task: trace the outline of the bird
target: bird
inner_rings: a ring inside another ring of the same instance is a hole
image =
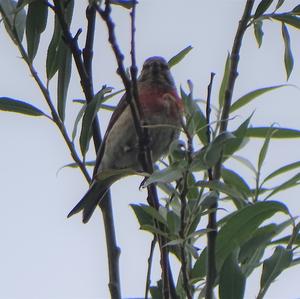
[[[109,122],[100,147],[98,151],[91,184],[87,192],[74,208],[69,212],[68,217],[82,211],[82,219],[83,223],[87,223],[95,210],[112,184],[123,177],[143,170],[139,160],[139,143],[130,107],[127,100],[127,94],[125,93],[116,107]],[[177,92],[177,90],[167,62],[163,57],[158,56],[154,56],[145,60],[140,74],[137,80],[138,97],[143,123],[147,124],[149,139],[149,147],[151,151],[153,163],[163,157],[168,151],[170,144],[179,137],[182,122],[183,108],[183,103]]]

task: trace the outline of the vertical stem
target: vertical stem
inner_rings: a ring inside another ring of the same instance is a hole
[[[247,28],[247,25],[251,17],[251,12],[254,5],[254,0],[247,0],[245,6],[243,14],[238,26],[233,45],[230,57],[231,62],[228,80],[225,92],[224,106],[223,106],[220,123],[220,128],[219,133],[224,133],[227,129],[229,116],[235,82],[238,75],[238,70],[239,55],[241,47],[244,34]],[[213,290],[215,282],[216,274],[216,267],[215,254],[216,244],[217,230],[216,215],[217,203],[211,207],[211,211],[209,215],[208,227],[210,230],[207,235],[208,241],[208,246],[207,244],[208,251],[207,268],[206,293],[205,299],[213,299]],[[222,161],[222,156],[220,160],[215,167],[213,175],[213,180],[220,180],[221,175]]]

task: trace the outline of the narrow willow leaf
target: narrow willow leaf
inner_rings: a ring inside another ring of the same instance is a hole
[[[32,62],[37,52],[39,44],[41,33],[45,30],[47,22],[48,10],[48,6],[42,1],[35,1],[30,3],[28,7],[27,17],[26,22],[26,30],[27,48],[28,56],[31,62]]]
[[[265,182],[277,176],[287,172],[295,169],[300,168],[300,161],[298,161],[284,166],[278,169],[270,174],[265,178],[263,182]]]
[[[111,92],[111,88],[103,87],[103,89],[98,92],[87,106],[84,112],[84,115],[82,121],[82,126],[79,140],[81,151],[84,157],[89,147],[89,143],[92,136],[92,124],[94,120],[98,110],[98,105],[102,102],[103,98],[106,93]]]
[[[297,236],[289,235],[288,235],[284,237],[274,240],[271,244],[274,245],[279,244],[283,244],[288,245],[291,240],[293,237],[293,244],[296,245],[300,246],[300,234],[295,235]]]
[[[204,278],[207,272],[206,270],[207,268],[207,248],[204,248],[201,252],[200,256],[198,258],[195,263],[191,272],[191,278],[196,282]]]
[[[277,230],[277,225],[275,224],[271,224],[258,228],[251,238],[246,242],[243,245],[239,253],[239,260],[242,264],[246,264],[250,259],[251,257],[259,247],[263,247],[265,248],[266,246],[272,239],[276,234]]]
[[[60,63],[59,64],[58,71],[57,92],[57,107],[59,115],[62,121],[66,120],[65,119],[65,110],[66,106],[67,94],[71,76],[72,59],[72,55],[70,49],[64,44],[62,44],[60,48],[59,59]]]
[[[263,22],[261,21],[263,20],[258,20],[254,22],[254,34],[259,48],[261,47],[263,39],[264,33],[262,29]]]
[[[240,127],[231,133],[237,138],[235,138],[233,139],[228,141],[224,146],[223,154],[225,159],[230,157],[231,156],[238,150],[239,150],[245,141],[246,139],[246,135],[249,124],[253,114],[252,114],[239,126]]]
[[[152,225],[154,224],[153,217],[148,214],[150,213],[148,213],[143,209],[143,205],[131,204],[130,205],[134,212],[138,220],[140,226],[147,225]]]
[[[297,6],[293,8],[292,13],[293,11],[293,14],[299,15],[300,13],[300,4],[298,5]]]
[[[245,180],[237,173],[232,170],[223,167],[221,172],[221,176],[225,183],[225,184],[233,186],[238,190],[239,190],[245,199],[251,196],[253,194],[252,193],[249,186]]]
[[[51,41],[50,42],[47,53],[46,66],[46,71],[48,80],[50,80],[55,74],[58,71],[61,60],[60,56],[62,52],[61,48],[63,48],[66,46],[64,41],[63,40],[63,36],[60,24],[58,19],[56,15],[55,17],[54,30]],[[72,19],[74,4],[74,0],[63,0],[63,6],[67,3],[66,8],[64,11],[64,17],[67,24],[70,25]]]
[[[225,99],[225,94],[227,86],[229,75],[231,67],[231,59],[229,53],[228,53],[226,61],[225,66],[223,77],[219,92],[219,109],[221,109],[223,107]]]
[[[246,278],[241,269],[238,262],[237,257],[237,250],[230,254],[224,262],[220,272],[219,291],[219,299],[227,299],[231,298],[238,299],[243,299],[244,297],[245,288],[246,282]]]
[[[272,138],[300,138],[300,130],[291,129],[287,128],[280,128],[276,127],[276,133],[275,131],[271,137]],[[270,128],[268,127],[251,127],[253,128],[248,128],[246,134],[247,137],[261,138],[265,138],[265,137],[267,133]]]
[[[258,296],[259,298],[263,298],[264,295],[271,284],[280,274],[281,272],[289,267],[292,261],[293,257],[293,253],[287,249],[281,246],[277,246],[272,256],[264,261],[263,265],[263,269],[260,282],[260,290]]]
[[[249,169],[256,177],[257,173],[256,168],[254,166],[252,162],[244,157],[237,155],[232,155],[231,157],[235,160],[239,162]]]
[[[186,94],[181,88],[181,97],[183,101],[184,105],[186,119],[187,119],[186,123],[187,129],[190,135],[193,136],[196,134],[201,142],[205,145],[207,144],[206,122],[206,118],[200,107],[193,98],[192,93]]]
[[[25,29],[26,19],[26,13],[24,9],[15,10],[17,5],[16,1],[10,0],[1,0],[0,3],[0,12],[2,16],[7,33],[8,33],[15,44],[18,44],[18,42],[22,42],[23,37]]]
[[[257,8],[254,14],[254,18],[258,18],[259,17],[269,8],[273,1],[274,0],[262,0],[257,7]]]
[[[75,163],[70,163],[62,166],[57,170],[56,175],[58,175],[61,171],[62,170],[65,168],[77,168],[79,167],[78,163],[74,162]],[[86,166],[90,167],[94,167],[96,162],[97,161],[87,161],[83,164]]]
[[[1,111],[5,111],[19,113],[32,116],[43,116],[47,115],[44,112],[30,104],[23,101],[22,101],[7,97],[0,97],[0,109]]]
[[[243,197],[243,196],[240,191],[228,185],[221,182],[213,181],[200,181],[196,182],[196,185],[200,187],[203,187],[223,193],[227,195],[232,198],[237,198],[242,199]]]
[[[246,94],[233,103],[233,104],[230,109],[230,112],[233,112],[244,106],[256,98],[263,94],[277,89],[282,87],[289,86],[285,84],[280,84],[282,85],[278,85],[267,87],[257,89]]]
[[[270,141],[272,136],[276,130],[272,127],[270,127],[269,130],[266,135],[264,143],[259,153],[258,162],[258,172],[259,174],[262,167],[264,161],[267,153]]]
[[[283,183],[276,187],[272,188],[273,190],[265,199],[265,200],[271,197],[277,193],[291,188],[299,185],[300,183],[300,173],[297,174]]]
[[[134,209],[135,213],[138,209],[139,211],[141,210],[146,214],[152,219],[152,223],[153,225],[153,220],[157,220],[158,221],[162,224],[167,225],[167,223],[166,219],[164,219],[162,215],[154,208],[153,207],[142,204],[139,205],[131,204],[131,207]],[[143,223],[144,226],[146,223]],[[147,223],[149,224],[151,225],[151,223]]]
[[[59,21],[57,16],[55,16],[54,27],[54,31],[47,51],[46,66],[46,71],[48,80],[49,80],[54,76],[58,69],[59,65],[59,51],[60,47],[63,42],[62,37],[62,31],[60,26]]]
[[[282,34],[284,42],[285,49],[284,52],[284,58],[285,68],[287,76],[287,80],[288,80],[290,76],[293,69],[294,63],[293,55],[291,50],[291,46],[289,33],[287,28],[285,24],[283,22],[282,24]]]
[[[81,120],[84,114],[86,108],[86,104],[84,105],[83,105],[79,111],[77,116],[75,120],[72,132],[72,141],[73,143],[76,137],[79,121]]]
[[[232,140],[236,138],[237,137],[233,134],[229,132],[224,132],[220,134],[207,146],[207,147],[203,156],[205,165],[208,167],[212,167],[216,165],[220,159],[222,154],[223,148]]]
[[[161,170],[155,171],[151,174],[149,178],[144,182],[143,187],[147,187],[149,185],[153,183],[169,183],[177,180],[183,177],[183,173],[186,169],[187,163],[185,160],[181,160],[183,161],[177,162]]]
[[[273,201],[269,201],[265,202],[256,202],[255,204],[247,206],[239,210],[231,217],[227,221],[221,228],[217,237],[216,248],[217,268],[221,269],[224,262],[231,252],[233,252],[237,248],[241,247],[245,242],[251,238],[261,224],[266,220],[272,217],[275,213],[280,212],[287,214],[289,213],[287,207],[283,204],[279,202]]]
[[[192,46],[188,46],[182,50],[177,54],[171,58],[168,62],[169,67],[171,68],[177,64],[184,59],[185,56],[193,49]]]
[[[285,0],[278,0],[278,2],[277,2],[275,10],[277,10],[284,4]]]
[[[276,14],[272,15],[272,18],[276,20],[280,21],[286,24],[294,27],[298,29],[300,29],[300,18],[296,16],[294,16],[286,13],[284,14]]]

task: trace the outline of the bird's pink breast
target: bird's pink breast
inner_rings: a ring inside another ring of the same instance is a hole
[[[143,111],[146,117],[148,114],[159,113],[165,113],[170,114],[175,117],[182,112],[183,109],[182,102],[177,93],[174,89],[167,90],[163,89],[157,89],[151,88],[147,89],[143,88],[139,90],[139,101]]]

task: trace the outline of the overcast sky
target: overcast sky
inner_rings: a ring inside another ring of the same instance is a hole
[[[2,211],[0,219],[0,285],[0,298],[11,299],[109,299],[106,249],[101,215],[98,210],[87,225],[82,225],[80,215],[67,220],[66,215],[86,191],[87,185],[79,170],[64,169],[57,173],[60,167],[72,161],[57,128],[46,119],[26,117],[9,113],[0,113],[1,162],[0,179],[1,184],[0,193]],[[202,0],[181,1],[177,0],[140,0],[137,11],[137,59],[140,67],[147,57],[155,55],[163,56],[168,59],[187,46],[192,44],[193,50],[173,71],[177,86],[186,88],[186,81],[190,79],[194,82],[196,98],[205,98],[211,71],[216,73],[212,100],[217,103],[218,90],[227,53],[231,48],[237,25],[246,1],[240,0],[228,0],[224,1]],[[151,239],[150,234],[141,231],[129,203],[145,203],[146,192],[137,190],[141,179],[133,177],[122,180],[113,186],[112,193],[118,243],[122,250],[120,264],[123,297],[143,297],[146,273],[146,263]],[[234,99],[256,88],[285,83],[286,78],[283,61],[283,44],[281,36],[281,24],[270,21],[264,25],[265,34],[262,48],[258,49],[251,29],[247,33],[242,47],[238,78],[234,95]],[[284,127],[300,128],[299,110],[299,88],[287,87],[261,97],[246,108],[240,110],[228,129],[234,129],[255,110],[252,125],[270,125],[275,122]],[[0,96],[8,96],[27,101],[46,111],[47,107],[28,70],[5,32],[1,22],[0,41]],[[111,49],[107,44],[106,28],[98,17],[95,51],[94,78],[95,90],[100,89],[103,84],[121,88],[121,82],[116,73],[116,66]],[[299,160],[299,140],[271,142],[271,151],[263,171],[264,175],[287,163]],[[266,299],[300,299],[299,268],[295,267],[283,273],[270,289]],[[119,43],[125,54],[129,54],[129,19],[127,10],[114,7],[114,16],[116,23]],[[71,81],[69,94],[67,124],[70,131],[79,108],[78,104],[72,104],[71,99],[83,97],[77,75]],[[300,87],[300,58],[300,32],[289,27],[295,59],[295,69],[289,82]],[[300,215],[299,188],[278,195],[275,199],[284,201],[290,208],[293,215]],[[52,30],[48,30],[43,36],[35,65],[40,75],[45,79],[44,60]],[[88,1],[78,1],[72,28],[75,33],[84,21],[84,4]],[[256,273],[247,283],[246,298],[254,298],[259,288],[259,277]],[[241,152],[255,163],[261,141],[256,141]],[[238,166],[237,171],[246,176],[250,185],[254,183],[253,178],[245,168]],[[155,261],[153,283],[159,276],[159,262]],[[299,1],[290,1],[281,11],[293,8]],[[109,113],[103,113],[100,117],[103,121],[102,128],[107,124]],[[94,157],[92,150],[88,156]],[[51,86],[55,90],[54,81]]]

